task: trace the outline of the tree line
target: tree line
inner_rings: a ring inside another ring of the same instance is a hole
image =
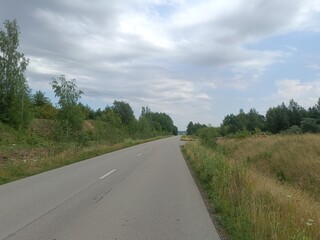
[[[94,110],[89,106],[83,104],[79,101],[84,92],[77,88],[75,79],[67,80],[64,75],[54,78],[51,85],[56,97],[60,100],[55,107],[43,91],[37,91],[32,94],[27,82],[25,75],[29,61],[24,55],[18,51],[20,31],[16,20],[4,20],[4,29],[0,29],[0,121],[12,126],[18,130],[22,130],[26,128],[33,118],[50,119],[56,122],[56,127],[55,131],[57,140],[70,140],[77,136],[84,136],[78,133],[83,133],[84,120],[95,120],[103,123],[103,125],[115,134],[137,138],[144,138],[153,137],[159,135],[177,134],[178,130],[169,115],[165,113],[152,112],[150,108],[146,107],[142,107],[141,115],[137,120],[135,116],[130,104],[124,101],[114,101],[112,106],[107,106],[103,109]]]
[[[237,115],[231,114],[225,116],[221,124],[218,128],[214,128],[217,135],[222,136],[247,135],[264,132],[269,132],[273,134],[282,133],[320,133],[320,97],[315,105],[306,109],[301,106],[295,101],[291,99],[288,106],[284,103],[281,104],[275,107],[270,107],[267,111],[265,116],[260,114],[253,108],[246,113],[241,109]],[[204,129],[209,127],[204,124],[190,122],[187,126],[187,134],[191,135],[194,134],[200,134],[203,128]]]

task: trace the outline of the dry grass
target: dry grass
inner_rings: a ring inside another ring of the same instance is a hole
[[[248,214],[252,220],[253,227],[256,239],[320,239],[320,235],[319,231],[320,227],[320,204],[302,191],[286,185],[280,184],[275,180],[264,176],[259,173],[249,170],[247,178],[247,186],[251,188],[252,193],[252,197],[251,201],[247,202]]]
[[[194,136],[186,135],[182,135],[180,139],[182,141],[191,141],[195,140],[195,137]]]
[[[308,135],[298,135],[270,136],[262,138],[250,138],[239,140],[232,139],[226,140],[220,140],[220,143],[229,149],[231,156],[234,161],[246,161],[259,172],[268,175],[302,190],[313,196],[318,200],[320,200],[320,135],[306,134]]]
[[[219,218],[232,238],[238,240],[260,239],[265,240],[273,239],[286,240],[301,240],[320,239],[320,222],[319,181],[320,176],[319,167],[320,136],[314,135],[301,135],[297,136],[270,136],[266,138],[251,138],[239,140],[229,139],[223,139],[219,140],[220,145],[213,151],[194,142],[185,145],[184,150],[187,157],[191,160],[201,179],[206,185]]]

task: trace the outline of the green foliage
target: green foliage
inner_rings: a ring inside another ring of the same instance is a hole
[[[57,114],[57,110],[52,104],[48,97],[46,97],[44,92],[39,91],[35,91],[37,92],[32,96],[32,103],[33,107],[34,115],[35,118],[46,119],[54,119],[54,118]]]
[[[270,107],[266,113],[266,116],[260,115],[255,109],[251,109],[247,114],[241,108],[238,115],[230,114],[225,117],[219,131],[220,135],[225,136],[245,137],[251,134],[257,134],[256,130],[263,131],[267,131],[273,133],[288,133],[288,134],[304,132],[310,132],[314,133],[319,131],[317,127],[320,123],[320,97],[316,105],[307,111],[291,98],[288,107],[283,103],[275,107]]]
[[[145,117],[140,117],[138,123],[138,131],[135,136],[135,137],[140,138],[146,138],[158,135],[154,128],[151,121]]]
[[[39,90],[38,92],[37,90],[35,94],[34,94],[32,98],[32,102],[34,106],[43,106],[47,104],[50,104],[50,100],[45,96],[45,93]]]
[[[269,108],[269,109],[266,114],[266,120],[267,130],[273,133],[278,133],[287,129],[294,125],[299,126],[300,126],[301,122],[304,117],[308,115],[307,111],[302,107],[300,106],[292,99],[290,102],[288,107],[283,103],[274,108]]]
[[[319,125],[320,121],[320,96],[316,104],[311,108],[309,108],[308,112],[307,116],[308,114],[308,117],[312,118],[317,119],[317,122]]]
[[[5,20],[4,23],[5,30],[0,30],[0,120],[10,124],[16,128],[21,130],[23,128],[27,126],[32,117],[30,114],[30,91],[24,76],[29,60],[25,58],[23,53],[18,52],[19,42],[19,28],[16,21]]]
[[[178,129],[175,125],[173,129],[173,133],[175,136],[178,135]]]
[[[26,128],[32,119],[33,118],[32,111],[31,112],[32,106],[30,100],[29,89],[25,90],[21,89],[11,98],[11,102],[9,110],[8,115],[10,121],[9,124],[13,126],[20,131]]]
[[[68,108],[66,107],[77,105],[78,101],[83,93],[81,90],[77,90],[77,87],[74,79],[67,81],[64,75],[61,75],[58,79],[54,79],[51,84],[54,91],[56,97],[59,97],[59,102],[58,102],[61,108]]]
[[[243,140],[228,140],[221,142],[228,150],[224,154],[220,144],[214,149],[205,147],[197,142],[191,142],[184,145],[183,150],[191,163],[211,201],[217,221],[219,221],[228,235],[228,239],[241,239],[245,240],[254,239],[319,239],[320,234],[318,228],[319,210],[318,201],[306,195],[305,188],[301,181],[318,186],[309,180],[310,176],[317,175],[317,168],[305,166],[317,166],[309,163],[311,159],[316,160],[314,152],[317,148],[310,148],[310,142],[317,146],[317,141],[308,141],[304,140],[297,142],[296,136],[271,136],[267,142],[257,138],[250,138]],[[269,176],[265,167],[273,165],[273,160],[278,164],[280,159],[275,159],[275,151],[279,151],[288,162],[287,164],[281,163],[276,170],[276,177]],[[297,176],[298,183],[295,189],[287,185],[290,175],[287,168],[293,168],[301,176]],[[309,154],[301,153],[305,157],[301,165],[301,157],[294,158],[293,153],[288,159],[288,149],[294,150],[295,155],[301,151],[301,144]],[[253,161],[247,162],[248,157],[254,158],[253,153],[260,153],[258,158],[260,163]],[[274,141],[279,137],[284,140],[284,145]],[[320,136],[312,135],[304,135],[310,140]],[[292,143],[296,143],[294,147],[284,148]],[[271,155],[269,143],[273,145]],[[310,171],[306,171],[309,167]]]
[[[15,143],[17,139],[17,134],[15,130],[10,126],[1,122],[0,123],[0,146],[2,145],[11,144],[15,144]]]
[[[121,128],[124,127],[121,120],[120,116],[111,108],[110,107],[106,107],[104,111],[102,111],[100,110],[99,116],[96,118],[98,119],[102,121],[103,121],[107,122],[111,124],[115,127],[117,128]]]
[[[148,135],[147,132],[149,132],[150,136],[161,134],[165,135],[169,135],[172,134],[177,135],[178,131],[177,127],[175,126],[174,125],[173,121],[170,116],[165,113],[152,112],[150,108],[146,107],[142,107],[141,116],[140,114],[139,123],[139,130],[144,132],[144,133]]]
[[[247,113],[245,113],[241,108],[238,115],[230,114],[225,117],[221,126],[220,134],[223,136],[228,135],[239,135],[238,132],[246,133],[248,132],[255,133],[256,129],[260,129],[260,130],[265,128],[265,119],[263,115],[261,115],[253,108]]]
[[[288,109],[288,113],[289,125],[292,126],[294,125],[299,126],[301,123],[302,119],[306,117],[307,113],[307,112],[303,107],[299,106],[297,102],[295,102],[292,98],[289,103]]]
[[[89,120],[88,119],[92,120],[95,119],[95,112],[91,107],[87,105],[82,105],[84,104],[80,103],[78,105],[82,112],[85,118],[85,119]]]
[[[304,118],[301,122],[301,129],[304,133],[308,132],[309,133],[316,133],[320,132],[320,126],[318,123],[317,125],[317,120],[313,118]]]
[[[127,134],[123,128],[118,128],[113,125],[109,122],[107,122],[99,120],[96,120],[92,122],[93,128],[92,130],[87,130],[86,134],[87,133],[90,139],[90,141],[101,142],[112,144],[115,144],[120,142],[124,140],[125,137],[127,137]]]
[[[222,123],[221,128],[223,128],[223,135],[227,135],[229,133],[235,133],[238,129],[237,117],[233,114],[232,114],[225,116]]]
[[[204,146],[211,147],[216,147],[217,145],[217,138],[219,135],[218,129],[216,128],[211,127],[207,127],[205,128],[200,128],[197,132],[197,136],[199,136],[201,142]]]
[[[194,124],[191,120],[187,126],[187,135],[193,135],[197,133],[199,129],[205,128],[208,127],[204,124],[196,123]]]
[[[237,138],[245,138],[251,136],[251,132],[250,132],[245,129],[244,130],[238,131],[234,134],[234,137]]]
[[[294,125],[289,128],[283,131],[280,132],[283,134],[298,134],[302,133],[302,131],[300,127],[296,125]]]
[[[119,101],[115,100],[111,109],[120,117],[122,124],[129,126],[128,125],[135,120],[134,112],[133,111],[131,107],[128,102],[123,101]]]
[[[75,79],[70,80],[66,80],[64,75],[61,75],[58,79],[54,79],[51,84],[53,89],[55,93],[55,96],[59,98],[59,103],[58,101],[60,107],[58,111],[58,120],[57,129],[59,133],[58,137],[69,139],[73,133],[82,129],[84,120],[84,116],[79,105],[77,105],[78,101],[83,93],[81,90],[77,90],[77,85],[76,87]]]

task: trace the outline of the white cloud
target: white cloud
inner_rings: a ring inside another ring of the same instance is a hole
[[[28,67],[28,71],[39,74],[44,74],[55,75],[59,74],[59,67],[55,62],[51,62],[46,59],[38,57],[30,56],[28,57],[31,59],[30,63]]]
[[[281,80],[276,83],[277,91],[273,98],[277,100],[279,105],[280,102],[287,102],[291,99],[293,99],[301,105],[307,108],[313,106],[316,102],[317,100],[320,96],[320,80],[309,82],[302,82],[301,80],[295,79],[287,79],[285,80]]]
[[[257,83],[269,67],[282,60],[294,56],[284,52],[264,49],[254,50],[247,47],[251,43],[256,43],[274,36],[302,30],[320,31],[319,16],[320,0],[273,0],[263,1],[241,0],[204,0],[200,1],[186,0],[130,0],[126,1],[98,0],[93,3],[85,0],[27,1],[10,0],[0,2],[0,16],[11,19],[17,17],[21,30],[21,49],[31,60],[27,74],[31,86],[35,88],[43,88],[44,84],[61,74],[66,74],[68,78],[76,78],[79,85],[86,94],[87,99],[99,99],[102,104],[112,104],[111,99],[125,99],[136,106],[149,105],[155,111],[169,112],[181,119],[191,120],[191,116],[198,116],[209,121],[213,117],[207,112],[212,111],[212,91],[221,89],[244,90]],[[318,94],[319,86],[317,82],[305,83],[301,80],[285,80],[278,82],[277,97],[285,100],[289,98],[313,98]],[[288,51],[295,52],[300,48],[287,45]],[[318,70],[318,65],[309,65],[310,68]],[[184,120],[179,120],[182,128]]]

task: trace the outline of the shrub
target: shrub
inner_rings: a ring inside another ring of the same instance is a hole
[[[301,122],[301,128],[304,133],[308,132],[309,133],[316,133],[320,132],[320,124],[319,126],[316,122],[316,119],[312,118],[304,118]]]
[[[218,131],[218,129],[211,127],[205,127],[207,128],[202,128],[197,131],[197,135],[198,135],[202,144],[208,147],[215,147],[217,144],[217,137],[219,136]]]
[[[295,125],[292,126],[286,130],[280,132],[283,134],[301,134],[302,132],[301,128],[299,126]]]

